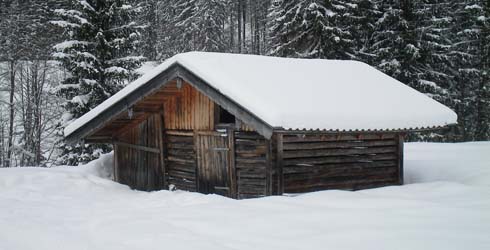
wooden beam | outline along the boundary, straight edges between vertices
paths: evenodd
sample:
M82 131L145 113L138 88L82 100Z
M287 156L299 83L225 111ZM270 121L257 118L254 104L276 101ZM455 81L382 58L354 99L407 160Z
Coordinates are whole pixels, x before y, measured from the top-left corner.
M266 170L265 168L266 174L266 191L265 195L268 196L272 195L273 191L272 184L273 180L272 179L272 170L274 163L272 159L273 152L272 151L272 140L267 140L266 143Z
M144 114L139 117L135 118L125 126L121 128L114 132L113 133L113 137L116 137L125 133L129 131L133 128L137 126L149 118L154 113L142 113Z
M160 153L160 150L157 148L150 147L139 145L132 144L124 142L116 141L114 141L114 144L120 146L127 147L138 150L158 154Z
M133 107L134 114L135 113L143 113L156 114L160 114L162 112L161 107L163 104L162 102L161 105L157 106L154 108L149 108L139 107L137 106Z
M283 169L284 165L283 158L283 134L277 134L276 137L276 165L278 189L277 194L281 196L284 192L284 180Z
M193 163L196 167L195 171L196 189L197 192L202 192L201 188L200 177L200 176L205 173L200 173L199 166L199 160L200 156L198 152L199 149L198 144L198 135L197 130L194 130L193 133L193 148L196 155L195 159L190 161L189 163Z
M142 85L134 91L130 93L124 98L115 103L107 109L99 114L91 120L69 135L65 137L65 142L72 144L88 136L103 127L115 117L126 111L128 107L132 106L151 93L156 92L162 87L177 77L177 72L180 67L177 63L174 63L161 73L156 76L145 84Z
M229 176L230 190L229 190L231 199L232 198L237 199L238 195L237 188L238 190L237 183L236 165L235 158L235 144L234 129L230 126L227 130L228 138L229 154L228 152L229 158Z
M113 176L114 174L113 179L115 182L119 182L118 173L118 146L117 144L113 144Z
M161 127L157 128L159 132L158 131L157 135L159 138L160 161L161 169L160 167L161 173L162 182L161 185L163 185L164 190L165 189L169 188L168 187L166 176L167 176L167 171L165 161L165 151L164 126L164 118L163 114L159 114L159 120L160 126Z
M404 136L403 134L399 134L398 137L398 162L399 180L399 184L402 185L404 184Z
M179 131L175 130L167 130L166 133L167 135L184 136L190 136L190 137L194 136L194 132Z

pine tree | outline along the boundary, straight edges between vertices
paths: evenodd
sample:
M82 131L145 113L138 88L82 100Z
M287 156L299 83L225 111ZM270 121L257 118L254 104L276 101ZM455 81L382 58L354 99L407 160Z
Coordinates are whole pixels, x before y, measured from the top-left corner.
M490 139L490 1L481 1L481 11L479 16L477 16L477 23L480 28L480 32L478 41L480 53L480 60L481 78L476 90L476 123L475 140L479 140L481 141Z
M475 140L478 127L483 128L485 125L478 109L482 110L484 99L484 92L480 91L484 85L483 75L485 70L483 69L485 56L483 52L485 36L482 36L483 26L486 18L481 0L467 0L453 3L451 10L454 17L451 34L453 34L451 52L453 65L455 72L455 83L453 97L456 103L456 111L459 117L457 133L460 135L462 141ZM479 131L484 131L484 128Z
M353 49L356 59L371 64L375 63L376 58L376 54L372 54L370 50L374 43L373 34L376 30L376 23L382 15L375 0L353 0L350 5L351 13L347 14L345 20L347 23L344 24L347 26L353 40Z
M223 52L227 50L227 43L224 38L224 24L226 20L225 9L226 2L222 0L183 0L174 2L174 8L176 15L173 21L174 26L180 32L173 32L173 40L177 52L196 51Z
M452 43L448 35L450 31L450 23L451 19L448 15L447 10L447 5L444 0L436 1L419 1L415 9L417 20L415 27L415 32L420 56L417 61L416 68L418 81L413 84L414 87L433 98L448 105L451 105L450 92L452 80L450 76L452 71L450 67L451 62L449 54L449 49Z
M413 10L412 5L406 0L401 1L390 0L381 2L379 6L380 10L383 14L377 22L377 26L373 36L374 42L371 48L372 52L378 58L374 65L387 74L396 78L409 85L414 80L413 76L413 72L410 68L414 61L418 59L419 55L419 49L411 42L415 42L413 24L411 19Z
M196 49L200 51L218 52L222 52L226 51L227 45L226 41L224 39L224 24L226 20L225 9L225 1L221 0L199 0L196 6L197 11L191 19L197 27L197 31L196 37L198 41Z
M62 126L81 116L117 92L130 80L135 78L134 68L139 67L144 58L133 54L139 42L141 28L133 20L139 9L127 4L123 1L113 0L95 0L91 1L85 0L75 0L72 9L57 9L53 12L61 19L51 22L65 29L67 40L55 46L56 52L53 56L61 61L70 75L62 84L59 94L67 100L65 107L67 111L62 122ZM73 165L90 160L97 157L101 151L107 151L108 147L80 145L74 147L62 144L63 156L60 163Z
M143 55L149 60L153 61L157 59L158 55L158 30L162 28L159 25L158 18L158 2L162 2L157 0L147 0L143 1L133 0L132 2L141 9L141 13L137 16L136 20L139 24L140 22L144 28L141 32L141 45L139 46L138 53Z
M344 59L352 57L352 40L348 31L342 24L349 6L340 1L330 0L325 1L315 0L277 0L273 2L270 12L269 37L270 50L269 54L277 56L288 57L313 58Z

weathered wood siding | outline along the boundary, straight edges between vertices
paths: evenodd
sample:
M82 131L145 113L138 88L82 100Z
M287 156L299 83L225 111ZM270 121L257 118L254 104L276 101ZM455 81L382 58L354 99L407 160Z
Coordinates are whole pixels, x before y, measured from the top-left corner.
M218 194L225 196L231 196L230 189L230 144L227 133L206 131L202 132L197 131L195 135L195 139L198 171L198 191L207 194L211 193Z
M138 149L131 145L146 147L156 149L160 148L160 143L158 133L158 128L160 128L160 119L159 115L151 115L148 119L133 127L123 134L116 138L120 143L115 143L115 160L116 164L115 177L118 182L125 184L135 189L149 191L163 189L163 177L160 154L155 152L151 152Z
M358 135L342 134L332 135L310 134L283 134L281 139L282 145L277 153L282 165L282 177L283 192L289 193L307 192L328 189L340 189L355 190L397 184L401 183L402 170L400 156L400 137L396 134L362 134Z
M215 112L214 102L187 83L182 84L181 88L178 88L177 84L171 83L164 87L162 91L165 97L164 100L164 105L165 129L172 130L214 130L215 118L214 112Z
M269 149L269 141L255 132L247 132L239 131L235 133L235 160L237 184L237 197L240 199L266 196L271 194L270 186L271 174L271 165Z
M166 166L168 179L168 183L175 186L177 189L189 191L197 191L197 166L194 139L194 133L191 131L166 131L164 140L166 145Z
M329 189L342 189L355 190L403 183L403 136L395 133L383 133L350 134L345 133L331 134L307 132L276 131L270 140L265 139L250 126L238 120L235 126L228 124L218 124L216 117L218 107L215 103L188 84L171 82L133 107L133 115L121 114L116 126L100 135L109 136L115 140L115 176L117 181L139 190L151 190L166 189L170 185L181 190L220 194L240 199L266 196L276 194L305 192Z

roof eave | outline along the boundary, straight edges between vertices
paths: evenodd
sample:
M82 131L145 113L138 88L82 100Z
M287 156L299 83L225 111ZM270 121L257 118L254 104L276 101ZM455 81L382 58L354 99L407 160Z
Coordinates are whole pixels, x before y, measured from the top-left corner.
M126 110L148 95L164 86L173 79L181 78L200 91L211 98L215 102L244 122L253 127L256 131L267 139L271 138L273 131L273 127L268 124L257 116L230 98L224 95L218 90L214 88L208 83L180 64L176 62L163 71L155 77L139 87L122 99L118 101L86 123L65 137L65 142L69 144L74 144L87 137L107 124L112 119Z
M305 134L311 133L336 134L340 133L347 134L370 133L404 133L423 132L427 132L439 130L445 130L457 125L456 123L450 124L440 126L413 128L408 128L386 129L362 129L344 130L336 129L338 130L330 129L287 129L280 127L275 127L274 130L275 133L289 134L296 133L307 133Z

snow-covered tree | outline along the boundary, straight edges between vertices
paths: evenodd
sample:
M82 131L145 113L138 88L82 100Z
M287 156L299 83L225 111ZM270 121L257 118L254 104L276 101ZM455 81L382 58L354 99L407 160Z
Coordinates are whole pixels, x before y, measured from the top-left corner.
M376 23L382 14L378 9L378 5L375 0L354 0L348 5L350 8L350 12L346 14L344 19L346 23L344 24L348 29L353 40L353 48L356 59L372 65L376 58L376 54L369 53L374 41L373 34L376 29Z
M410 10L410 6L406 7L404 11L401 7L400 1L390 0L388 1L381 1L379 7L380 11L383 13L375 25L377 25L373 35L374 42L370 53L376 54L377 60L374 65L384 72L403 81L409 79L407 67L409 67L411 62L418 58L418 48L411 43L415 40L410 38L412 35L410 29L411 22L405 19L411 16L410 13L406 12Z
M343 19L350 6L340 1L332 0L323 1L317 0L275 0L272 5L270 12L269 34L270 50L268 54L285 57L316 58L341 59L352 58L352 40L349 32L343 25Z
M477 88L476 96L477 100L477 127L475 135L475 140L490 140L490 1L482 1L482 11L480 16L478 16L478 22L481 28L481 32L479 41L481 53L481 63L482 75L481 80Z
M490 38L489 37L489 7L487 1L477 0L466 0L452 3L451 13L454 18L451 31L452 37L452 41L451 52L455 78L455 85L453 93L453 97L456 103L455 109L459 116L458 127L458 132L461 136L461 140L488 139L489 123L488 113L489 101L489 90L488 67L490 58L489 51Z
M158 56L158 30L161 29L158 21L159 19L158 13L159 11L159 5L158 3L163 1L155 0L149 0L143 1L133 0L134 4L135 4L141 8L141 14L137 15L136 21L141 24L144 28L141 32L142 37L140 46L138 46L138 52L143 55L149 60L155 61Z
M224 38L224 24L226 19L225 10L226 1L220 0L181 0L175 2L173 8L176 14L173 23L175 27L179 32L174 33L172 39L176 46L178 52L197 50L201 51L222 52L226 51L227 43Z
M130 80L136 76L133 70L140 66L144 58L134 53L139 43L141 27L134 21L139 9L121 0L75 0L72 9L57 9L53 11L60 19L50 22L65 29L67 39L55 46L56 52L53 56L61 61L70 75L62 84L59 94L67 100L65 107L67 111L63 118L62 126L81 116L117 92ZM93 147L84 145L71 146L62 144L63 153L62 164L76 164L81 161L87 161L97 157L100 150L93 154ZM102 151L108 148L102 147Z

